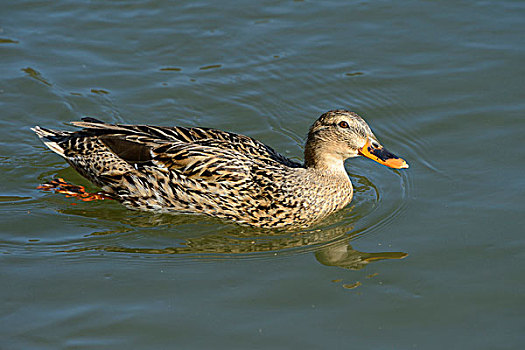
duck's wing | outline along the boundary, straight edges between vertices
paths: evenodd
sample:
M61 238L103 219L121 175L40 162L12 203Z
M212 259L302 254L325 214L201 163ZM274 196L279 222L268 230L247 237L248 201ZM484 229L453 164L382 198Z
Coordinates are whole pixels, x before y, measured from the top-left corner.
M81 122L72 122L73 125L84 128L88 131L100 135L111 135L113 134L124 135L127 141L138 143L148 143L151 141L160 142L164 141L169 142L179 142L196 146L210 147L218 149L235 151L245 155L255 157L262 161L277 162L292 168L302 167L303 165L288 158L278 153L272 148L253 138L238 134L209 128L195 127L191 128L183 127L165 127L142 125L107 124L93 118L83 118Z
M250 176L250 171L254 160L249 157L234 150L230 150L175 141L176 142L166 143L150 149L152 163L159 168L163 168L169 171L174 171L186 178L198 181L213 182L219 182L223 181L236 182L247 180Z
M255 163L273 168L288 167L303 167L298 163L294 162L276 152L271 148L256 140L246 136L213 129L199 128L169 127L162 127L143 125L135 125L107 124L91 118L71 123L84 129L74 134L85 139L97 140L88 148L94 149L99 145L103 145L104 158L110 160L102 164L118 164L121 169L123 160L138 171L151 171L153 166L162 171L174 172L184 177L198 181L211 182L228 181L232 182L243 181L251 176L250 172ZM113 171L105 170L100 173L118 175L121 171ZM75 155L71 155L69 159L80 159ZM106 153L113 153L112 158Z
M173 176L190 179L198 182L245 181L250 175L250 169L255 161L259 162L258 158L232 148L220 147L223 143L204 142L204 137L200 140L195 137L201 131L194 127L188 135L188 129L174 128L164 128L136 125L111 125L90 118L90 119L72 123L84 128L78 132L63 132L37 127L33 129L48 147L63 157L78 171L100 187L117 185L125 174L132 174L136 177L147 176L154 173L158 176ZM196 141L189 139L191 134ZM281 165L272 160L275 165Z

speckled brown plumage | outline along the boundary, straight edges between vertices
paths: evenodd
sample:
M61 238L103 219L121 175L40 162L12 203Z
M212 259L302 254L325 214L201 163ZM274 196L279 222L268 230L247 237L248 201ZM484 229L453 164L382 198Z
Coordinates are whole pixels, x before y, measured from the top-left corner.
M344 167L344 159L359 155L364 148L371 144L382 153L375 158L398 159L381 148L369 127L357 114L342 110L324 113L311 127L305 149L305 164L300 164L281 155L269 147L250 137L208 128L162 127L142 125L112 125L89 117L71 124L84 129L75 132L57 131L37 127L33 129L48 147L63 157L82 175L128 207L159 212L175 212L198 213L231 220L239 224L269 228L307 226L346 206L352 200L352 186ZM384 160L374 159L389 165Z

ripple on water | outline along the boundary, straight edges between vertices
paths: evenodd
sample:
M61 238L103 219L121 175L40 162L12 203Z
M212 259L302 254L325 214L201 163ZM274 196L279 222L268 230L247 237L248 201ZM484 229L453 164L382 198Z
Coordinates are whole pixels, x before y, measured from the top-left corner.
M28 75L30 77L48 86L52 86L52 84L38 71L30 67L27 67L22 69L22 71Z
M0 196L0 205L4 205L12 204L18 202L30 200L32 199L32 197L24 196L18 196L12 195L14 196Z
M0 44L18 44L19 42L20 41L12 39L6 38L0 38Z

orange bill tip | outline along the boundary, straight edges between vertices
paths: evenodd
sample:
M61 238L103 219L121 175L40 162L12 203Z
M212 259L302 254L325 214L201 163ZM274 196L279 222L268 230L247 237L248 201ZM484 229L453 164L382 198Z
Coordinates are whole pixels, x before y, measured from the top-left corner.
M366 144L359 150L359 154L363 156L373 160L388 167L396 169L402 169L410 167L405 160L391 153L381 146L379 147L373 147L369 139Z
M384 162L384 166L385 165L392 168L399 169L409 168L409 166L404 159L400 158L396 158L398 159L389 159Z

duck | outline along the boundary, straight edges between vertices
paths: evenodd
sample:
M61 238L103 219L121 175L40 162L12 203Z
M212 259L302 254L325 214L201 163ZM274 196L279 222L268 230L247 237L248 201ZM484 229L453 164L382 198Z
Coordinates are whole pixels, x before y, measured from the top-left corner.
M353 198L353 186L344 165L345 159L364 156L393 169L409 168L406 161L391 153L380 143L365 120L355 112L339 109L323 113L310 127L304 149L304 163L287 158L256 139L239 134L210 128L196 127L110 124L88 116L70 124L82 129L75 131L58 131L37 126L32 129L48 148L62 157L80 174L102 190L106 195L131 209L167 213L201 214L226 220L240 225L261 228L283 228L308 227L347 206Z

